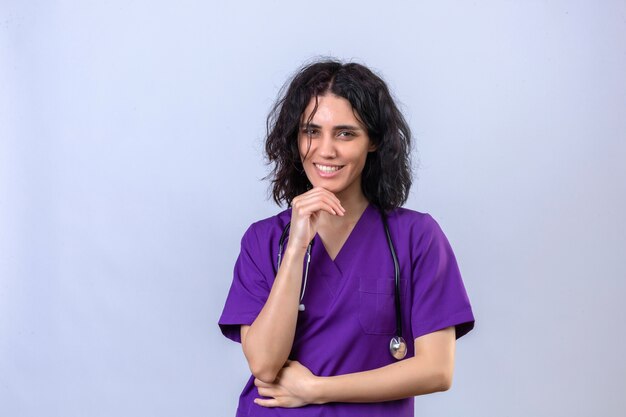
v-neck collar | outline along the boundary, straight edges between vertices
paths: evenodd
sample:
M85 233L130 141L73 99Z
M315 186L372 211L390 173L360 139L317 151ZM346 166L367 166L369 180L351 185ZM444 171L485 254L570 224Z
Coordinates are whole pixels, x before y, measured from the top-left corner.
M346 270L346 266L350 264L350 260L354 254L358 249L358 242L360 242L367 223L370 218L375 215L375 207L369 202L365 209L361 215L337 254L334 260L330 257L319 234L316 234L314 238L314 244L319 247L318 251L322 253L323 258L335 268L341 276Z

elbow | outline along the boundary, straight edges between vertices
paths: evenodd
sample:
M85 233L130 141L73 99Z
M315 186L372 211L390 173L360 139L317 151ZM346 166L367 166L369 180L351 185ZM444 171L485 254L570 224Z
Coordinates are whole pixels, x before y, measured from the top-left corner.
M440 392L446 391L450 389L452 385L453 377L453 372L443 371L438 373L434 379L435 381L435 391Z
M278 374L282 368L282 364L275 364L271 359L264 357L258 357L257 355L253 355L244 348L244 354L246 357L250 371L255 378L267 383L271 383L275 381Z
M269 368L256 368L250 367L251 372L253 376L263 382L268 383L273 383L276 379L278 373L279 372Z
M254 341L249 339L249 326L246 326L245 331L242 332L241 342L244 355L245 356L250 370L253 376L261 381L268 383L273 383L276 379L278 374L284 365L286 358L277 357L280 356L274 352L269 352L265 349L256 347Z
M249 367L251 372L254 377L264 382L269 383L273 383L276 379L281 367L277 366L273 366L270 364L262 362L249 362Z

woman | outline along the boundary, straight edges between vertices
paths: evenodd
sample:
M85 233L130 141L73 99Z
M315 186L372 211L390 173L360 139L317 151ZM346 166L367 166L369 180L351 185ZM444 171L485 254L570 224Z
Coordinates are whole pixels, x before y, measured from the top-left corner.
M473 329L474 318L452 249L436 221L430 215L399 207L406 201L411 184L410 153L410 131L383 81L365 66L328 60L307 65L296 74L268 117L267 155L272 166L273 196L278 205L283 202L290 207L277 215L252 224L242 238L240 254L235 266L233 282L219 324L225 336L241 343L252 374L241 395L236 416L413 416L413 396L446 390L451 386L456 339Z

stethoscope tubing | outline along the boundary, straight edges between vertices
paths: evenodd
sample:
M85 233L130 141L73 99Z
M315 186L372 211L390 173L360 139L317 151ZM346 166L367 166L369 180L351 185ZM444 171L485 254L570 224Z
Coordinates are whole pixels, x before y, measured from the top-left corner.
M385 213L381 211L381 215L384 226L389 248L390 250L394 265L395 290L394 295L394 299L396 314L396 335L402 338L402 317L400 305L401 305L400 294L400 275L399 264L393 243L390 233L388 225L387 217Z
M386 237L394 265L395 289L394 294L394 298L396 322L396 335L390 340L390 351L392 356L399 360L404 358L406 354L406 343L402 336L402 321L400 293L400 272L399 263L389 229L387 217L384 211L380 210L382 220ZM307 247L305 272L300 295L299 311L305 311L303 300L306 289L311 258L311 251L314 240L311 240ZM290 228L290 222L288 222L283 229L279 242L279 247L277 257L277 271L280 266L285 242Z

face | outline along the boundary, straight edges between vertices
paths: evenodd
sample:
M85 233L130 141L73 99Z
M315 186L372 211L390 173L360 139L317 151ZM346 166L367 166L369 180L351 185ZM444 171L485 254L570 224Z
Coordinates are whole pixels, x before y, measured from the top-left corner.
M322 187L340 196L362 195L361 182L361 175L364 167L368 152L374 151L375 147L371 144L366 129L357 118L349 101L343 98L328 93L318 97L318 107L307 129L306 123L315 105L315 97L310 101L301 118L301 123L298 137L300 154L305 172L312 185Z

